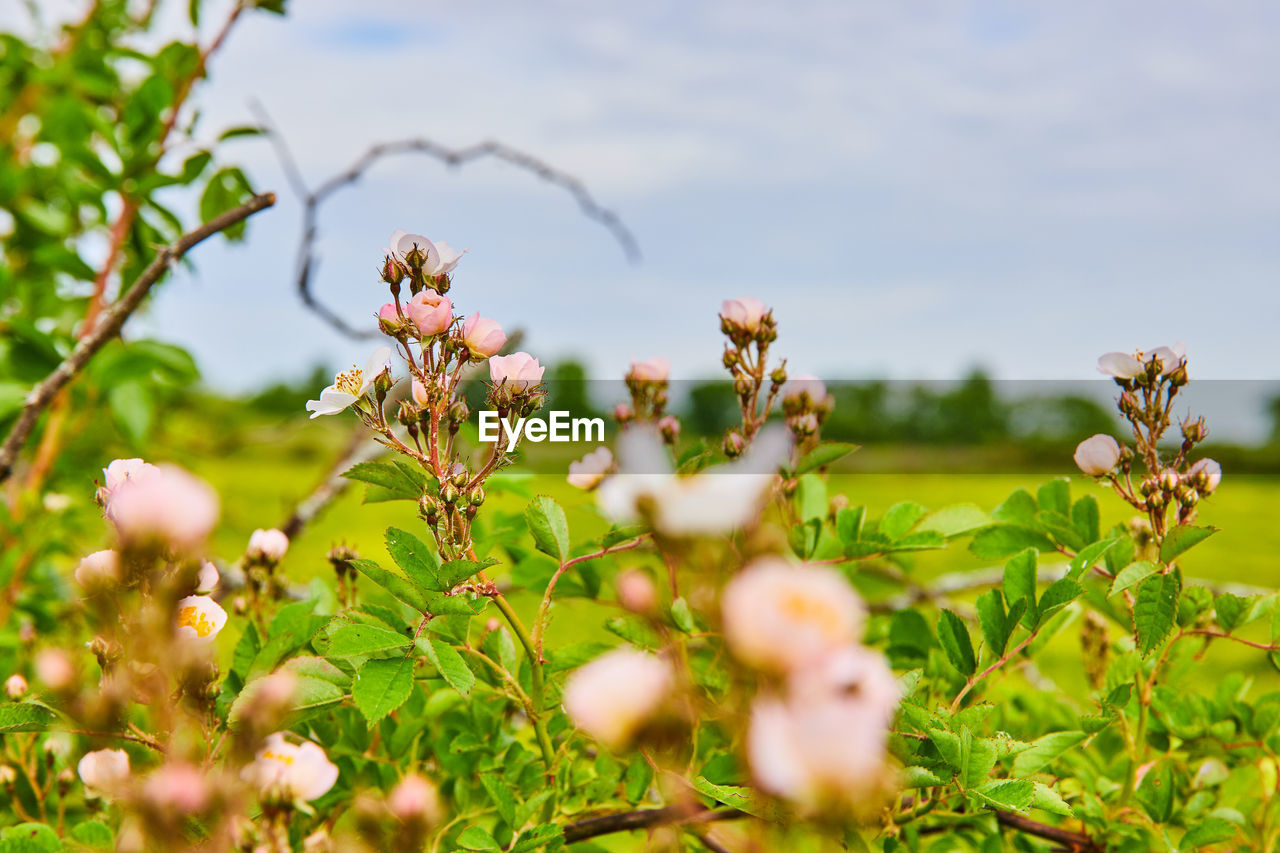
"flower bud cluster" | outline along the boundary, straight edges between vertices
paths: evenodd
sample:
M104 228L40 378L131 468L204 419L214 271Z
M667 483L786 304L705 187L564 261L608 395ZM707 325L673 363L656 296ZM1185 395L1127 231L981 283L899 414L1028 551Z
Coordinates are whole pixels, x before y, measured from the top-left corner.
M742 416L742 425L724 436L723 449L727 456L734 458L742 452L768 417L778 395L787 383L786 361L771 369L767 366L769 345L777 339L777 326L770 308L757 298L742 298L723 301L720 316L720 329L728 339L722 360L731 377Z

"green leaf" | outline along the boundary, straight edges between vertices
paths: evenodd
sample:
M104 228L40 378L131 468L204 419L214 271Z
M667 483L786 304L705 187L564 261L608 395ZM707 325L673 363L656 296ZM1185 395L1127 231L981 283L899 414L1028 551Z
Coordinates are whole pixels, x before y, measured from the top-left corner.
M1128 565L1117 574L1108 592L1108 597L1124 591L1134 586L1154 574L1161 571L1162 567L1159 563L1148 561L1136 561Z
M392 463L370 461L357 464L342 474L344 478L366 483L376 488L367 490L365 502L369 503L401 499L417 501L426 490L425 475L419 475L410 468Z
M324 679L308 675L296 674L291 710L295 713L304 713L339 703L345 698L346 694L343 688L329 679ZM231 704L227 717L228 725L234 729L239 727L240 721L247 710L254 706L259 691L271 685L265 675L247 683Z
M463 849L474 851L499 851L503 849L488 831L478 826L471 826L466 829L458 836L457 843Z
M1051 813L1063 816L1072 816L1073 812L1069 804L1054 790L1041 782L1035 782L1032 806Z
M879 531L893 540L899 539L907 534L913 527L928 511L926 507L914 502L901 502L890 507L885 513L879 524Z
M1197 819L1194 826L1183 836L1179 845L1180 850L1192 850L1212 844L1231 841L1237 837L1237 827L1227 819L1221 817L1211 816L1206 818Z
M1139 648L1144 656L1159 646L1172 628L1177 611L1178 598L1181 590L1181 579L1178 572L1171 571L1166 574L1153 576L1142 582L1138 588L1133 608L1135 633Z
M1037 624L1042 624L1065 606L1078 597L1084 594L1085 590L1077 581L1067 578L1063 578L1056 581L1047 588L1037 604L1038 611L1037 618Z
M1013 776L1021 778L1039 772L1062 754L1085 740L1086 734L1081 731L1064 731L1051 733L1038 739L1015 757L1011 772Z
M939 776L929 769L918 766L909 766L904 769L902 783L904 788L913 788L932 787L947 784L948 780Z
M816 474L807 474L799 478L797 485L794 501L797 513L802 522L809 522L826 517L829 507L826 481Z
M570 545L568 523L563 509L549 496L538 496L528 506L525 511L525 518L538 549L563 563L569 553Z
M1214 602L1216 618L1223 630L1229 633L1246 621L1254 605L1260 596L1251 596L1243 597L1228 593L1222 593L1216 597Z
M1001 504L992 511L992 517L999 522L1029 526L1034 523L1034 516L1038 509L1036 501L1025 488L1018 488Z
M1037 502L1039 510L1055 513L1065 517L1069 515L1071 511L1069 481L1063 477L1043 484L1037 489Z
M403 634L370 625L350 624L341 627L332 633L326 655L330 657L348 657L360 655L367 655L395 650L401 650L413 644L413 639Z
M532 827L521 834L510 849L510 853L532 853L548 849L548 846L557 840L563 840L563 828L557 824L551 823L546 823Z
M111 387L108 393L108 400L110 408L117 424L127 440L134 446L139 446L144 442L152 426L154 411L154 402L146 384L139 381L126 381Z
M432 636L424 649L446 682L464 696L468 696L475 682L475 676L461 655L452 645Z
M1029 628L1033 627L1038 621L1038 613L1036 597L1038 555L1035 549L1029 548L1020 552L1007 563L1003 574L1002 583L1005 600L1011 606L1020 600L1025 600L1026 608L1023 618L1023 624Z
M686 634L692 634L698 629L687 600L683 597L678 597L671 602L670 613L673 625Z
M630 803L638 803L646 797L653 780L653 768L647 761L630 761L627 765L624 775L624 786L627 799Z
M499 562L493 558L487 558L481 561L463 560L454 560L443 563L439 569L439 581L443 589L447 590L469 579L480 571Z
M108 825L98 820L89 820L78 824L72 829L71 834L74 839L84 845L97 848L113 848L115 837Z
M230 167L219 170L211 177L200 199L200 215L202 220L206 222L234 208L248 200L253 193L250 183L244 173L239 168ZM242 240L245 233L246 223L242 221L220 232L230 243Z
M855 444L840 442L824 442L816 447L802 458L798 463L792 476L799 476L814 470L825 467L851 453L857 450L859 446Z
M648 649L655 649L663 642L645 620L632 616L620 616L607 619L604 623L604 628L626 641L641 648Z
M693 779L693 787L699 793L721 804L732 807L758 818L768 821L779 822L785 818L785 813L751 788L739 786L716 785L701 775Z
M951 664L964 675L972 675L976 670L976 659L968 631L963 621L956 614L949 610L942 610L937 625L937 634L943 650Z
M1172 817L1174 798L1174 764L1172 760L1165 759L1160 761L1145 774L1135 793L1137 799L1152 820L1158 823L1165 823Z
M396 598L423 613L431 612L429 597L405 578L382 568L373 561L365 559L352 560L352 566L379 585Z
M979 802L993 809L1017 811L1024 811L1032 805L1035 790L1032 782L1025 780L996 780L988 783L971 791L977 798Z
M388 527L385 532L385 540L388 553L409 579L418 586L437 591L444 591L450 588L442 583L439 575L440 559L434 549L412 534L394 527Z
M990 652L999 658L1004 652L1009 638L1016 623L1007 618L1002 592L998 589L991 589L979 596L976 603L980 627Z
M1100 513L1097 499L1092 495L1086 495L1077 500L1071 507L1071 520L1075 529L1086 543L1094 543L1099 539L1100 531Z
M915 525L916 531L934 531L949 539L979 530L993 524L993 518L973 503L962 503L948 506L929 513L921 518Z
M999 756L992 742L988 740L974 737L970 729L964 726L958 734L938 728L930 729L927 733L941 755L955 770L958 778L962 784L971 787L979 785L986 781Z
M1092 544L1079 551L1077 555L1070 560L1066 577L1077 581L1100 559L1109 553L1121 540L1117 538L1109 538Z
M865 505L853 508L844 508L838 511L836 518L836 531L841 541L846 544L854 543L860 540L866 513Z
M30 702L0 703L0 735L27 732L38 732L46 730L56 719L54 712L43 705Z
M352 697L358 709L371 727L405 702L412 692L414 681L413 675L415 660L412 656L399 656L389 659L369 660L358 671L352 687Z
M977 532L970 544L970 552L981 559L995 560L1007 558L1028 548L1044 551L1054 550L1054 543L1041 532L1026 526L1010 524L998 524Z
M1180 525L1169 531L1161 544L1160 553L1160 560L1167 565L1179 556L1217 532L1218 528L1208 526L1200 527L1185 525Z

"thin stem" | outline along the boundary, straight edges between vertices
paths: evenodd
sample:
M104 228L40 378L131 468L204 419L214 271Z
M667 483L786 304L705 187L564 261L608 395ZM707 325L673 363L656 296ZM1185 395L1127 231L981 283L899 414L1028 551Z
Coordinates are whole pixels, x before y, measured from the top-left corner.
M509 624L519 640L530 663L532 691L531 719L549 778L554 774L554 761L555 753L542 714L545 698L544 687L543 664L529 633L505 597L498 593L493 596L493 601Z

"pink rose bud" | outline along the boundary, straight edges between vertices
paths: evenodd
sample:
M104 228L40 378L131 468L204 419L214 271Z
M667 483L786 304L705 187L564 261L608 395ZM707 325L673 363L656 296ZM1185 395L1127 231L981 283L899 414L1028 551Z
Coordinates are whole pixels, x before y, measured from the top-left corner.
M625 747L641 727L663 704L674 683L674 676L668 663L657 656L627 648L622 648L607 653L574 671L566 682L562 697L564 709L576 725L596 739L613 748Z
M664 357L656 357L646 361L632 361L629 378L639 381L650 382L662 382L669 380L670 370L670 361Z
M649 575L644 570L632 569L620 573L615 582L619 603L626 609L634 613L643 614L653 612L657 605L658 599L656 587Z
M1204 458L1194 463L1188 471L1187 477L1204 494L1211 494L1220 484L1222 477L1222 472L1219 463L1209 458Z
M439 799L434 785L420 775L411 773L403 778L392 791L387 800L388 811L398 819L405 822L425 819L431 821L437 819L440 813Z
M387 334L394 334L401 321L400 315L397 311L396 306L392 303L386 303L380 309L378 315L379 325L383 332Z
M619 423L624 424L630 421L634 416L634 412L630 405L623 403L619 403L614 410L614 417Z
M664 441L669 444L674 444L678 439L680 432L680 424L677 418L671 415L666 415L658 420L657 427Z
M477 312L466 319L461 328L460 339L472 356L484 358L491 357L500 351L506 342L507 338L500 325L494 320L482 317Z
M771 310L762 301L754 298L743 298L726 300L722 303L721 316L730 325L746 332L757 332L764 317Z
M186 815L195 815L204 812L209 806L212 793L204 773L192 765L184 763L164 764L149 776L143 787L143 798L162 811L172 811Z
M567 482L574 487L586 490L594 489L604 478L613 466L613 455L609 448L603 446L585 455L582 459L570 463Z
M429 401L426 386L417 379L413 379L411 383L411 395L413 402L420 406L425 406Z
M95 552L83 558L75 572L75 579L80 586L90 591L106 588L118 583L120 579L120 563L118 553L109 549Z
M256 529L251 535L246 553L249 560L269 565L274 565L282 559L289 547L289 539L283 532L277 529Z
M220 575L216 566L211 562L207 561L203 561L197 575L196 594L209 594L216 588L220 580Z
M78 763L78 773L86 788L91 793L98 796L107 796L120 789L130 776L130 765L127 753L118 749L103 749L87 753Z
M795 401L803 404L812 405L820 404L826 399L827 393L824 383L819 379L811 375L803 374L792 377L787 383L783 391L784 401Z
M453 321L452 305L449 299L434 291L429 289L421 291L411 298L406 308L406 313L423 337L429 337L441 334L448 330Z
M54 690L62 690L71 686L75 679L75 667L69 655L64 650L48 648L42 650L36 654L33 664L36 677L41 683Z
M833 569L816 565L791 565L779 558L765 557L752 562L729 582L722 597L723 632L729 648L740 661L763 670L786 673L811 663L832 650L854 642L862 631L866 607L843 575Z
M28 689L28 684L24 676L20 674L13 674L5 681L5 692L9 699L17 699L24 695Z
M204 544L218 518L219 504L217 496L207 484L190 474L174 466L162 466L153 475L131 480L113 493L108 506L108 512L122 538L129 543L161 543L180 551L195 550Z
M1075 451L1074 460L1081 471L1090 476L1102 476L1113 470L1119 462L1121 453L1119 445L1114 438L1105 434L1096 434L1080 443Z
M507 356L494 356L489 359L490 377L493 382L515 390L523 390L542 381L545 368L539 364L538 360L525 352L517 352Z

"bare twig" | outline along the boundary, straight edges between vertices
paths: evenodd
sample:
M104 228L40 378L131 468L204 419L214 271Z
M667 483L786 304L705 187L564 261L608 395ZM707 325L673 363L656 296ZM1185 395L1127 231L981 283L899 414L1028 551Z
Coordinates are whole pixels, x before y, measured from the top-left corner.
M31 391L17 420L0 448L0 482L5 481L11 473L21 448L33 430L40 415L62 388L68 385L98 351L119 333L124 323L140 305L154 284L158 282L176 261L201 242L275 203L274 193L255 196L243 204L216 217L163 248L124 294L103 313L90 334L82 338L63 362Z
M376 327L356 328L316 298L312 290L312 281L318 262L314 247L318 234L318 210L333 193L359 181L368 169L382 158L402 154L422 154L454 168L485 158L506 162L568 192L575 199L582 214L605 227L619 244L630 262L635 263L641 258L638 242L616 213L598 203L581 180L527 153L498 141L486 140L466 147L454 148L424 137L374 144L345 171L326 180L313 190L309 188L289 148L260 103L251 102L250 106L272 143L290 186L303 203L302 231L297 256L296 282L300 298L305 305L341 333L355 339L376 338L380 333Z
M372 460L383 452L382 447L377 441L366 437L364 428L361 424L356 430L340 455L335 461L319 486L298 504L279 528L291 541L330 503L342 494L352 481L342 476L346 471L358 463Z

